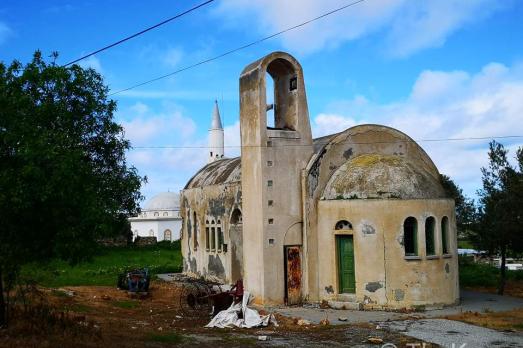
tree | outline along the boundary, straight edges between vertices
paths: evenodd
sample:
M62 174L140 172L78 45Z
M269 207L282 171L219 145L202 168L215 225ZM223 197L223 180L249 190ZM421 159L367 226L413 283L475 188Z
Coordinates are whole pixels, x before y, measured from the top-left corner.
M463 194L463 190L447 175L441 174L440 179L442 185L446 192L447 196L454 199L455 201L456 218L457 232L458 236L462 237L468 235L471 230L475 229L477 218L477 211L474 200L467 197Z
M480 197L479 227L473 241L477 246L489 250L490 254L497 253L501 255L500 279L498 289L498 294L503 295L506 277L506 258L508 253L517 253L523 251L523 147L517 150L516 157L519 167L513 167L509 162L507 156L508 152L502 144L492 141L489 145L489 164L487 168L481 168L483 188L477 192Z
M31 62L25 65L15 61L8 66L0 63L0 318L0 326L6 324L6 302L4 296L5 286L9 287L24 263L58 257L77 263L93 254L96 246L96 239L113 235L127 225L127 216L138 212L138 203L142 198L139 189L145 178L141 178L134 167L127 166L125 155L131 144L124 138L123 129L113 119L117 104L108 98L108 88L104 85L102 77L93 69L84 69L77 65L62 67L46 63L42 58L40 52L36 52Z

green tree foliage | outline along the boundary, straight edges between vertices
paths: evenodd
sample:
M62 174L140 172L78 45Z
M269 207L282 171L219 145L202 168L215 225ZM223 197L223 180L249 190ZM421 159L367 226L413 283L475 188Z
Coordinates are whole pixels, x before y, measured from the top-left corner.
M492 254L501 254L500 278L498 293L503 295L505 283L505 266L507 254L512 253L518 253L523 251L523 148L517 149L516 158L518 163L516 167L510 164L507 156L508 152L502 144L492 141L489 146L489 164L487 168L481 168L483 188L477 192L480 197L479 226L474 236L473 241L476 246L487 250Z
M442 185L446 192L448 197L455 199L456 219L456 223L459 237L464 237L468 235L470 231L476 229L477 211L474 200L469 198L464 195L462 190L449 176L441 174L440 179Z
M40 52L36 52L31 62L24 66L16 61L8 66L0 62L0 287L7 285L14 279L20 266L24 263L58 257L74 262L80 261L92 254L98 238L117 234L128 228L127 216L137 213L140 196L139 189L145 178L139 177L135 168L126 164L125 155L131 144L124 138L123 129L113 119L117 104L108 98L108 89L104 84L102 77L93 69L84 69L77 65L62 67L46 63L42 58ZM4 311L0 309L0 323L5 322ZM0 288L0 308L4 302L3 292Z

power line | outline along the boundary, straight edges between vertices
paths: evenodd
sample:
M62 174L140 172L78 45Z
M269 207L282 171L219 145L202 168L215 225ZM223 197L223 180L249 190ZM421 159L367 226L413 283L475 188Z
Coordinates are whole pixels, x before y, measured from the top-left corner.
M214 1L215 0L208 0L183 12L154 25L134 34L124 38L120 40L79 58L68 63L63 65L64 67L78 62L84 59L111 48L129 40L145 33L149 31L167 23L183 16L189 13Z
M355 142L351 141L345 141L337 143L323 142L317 142L312 145L328 145L326 144L337 145L351 144L358 145L381 144L408 143L429 142L442 142L463 141L486 140L502 139L519 138L523 138L523 135L507 135L503 136L475 137L452 138L428 139L422 139L416 140L410 139L390 141ZM207 149L209 146L136 146L131 148L133 150L146 149L150 150L163 149ZM240 148L265 147L267 146L255 145L247 145L243 146L239 145L229 145L224 148ZM283 145L277 145L272 147L286 147L305 146L309 146L311 145L295 144L287 144Z
M330 11L301 23L252 42L230 50L213 57L198 62L179 69L170 73L151 79L117 91L110 94L107 96L112 96L144 85L166 78L201 65L205 64L231 54L263 42L280 35L290 31L301 27L323 18L357 4L364 2L365 0L359 0Z

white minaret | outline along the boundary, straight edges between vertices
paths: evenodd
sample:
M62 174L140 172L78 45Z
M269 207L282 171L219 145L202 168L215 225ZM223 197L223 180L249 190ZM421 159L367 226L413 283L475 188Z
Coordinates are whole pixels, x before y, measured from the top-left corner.
M209 163L224 157L224 131L222 125L217 101L215 99L215 103L212 115L211 129L210 127L209 132L209 154L208 161Z

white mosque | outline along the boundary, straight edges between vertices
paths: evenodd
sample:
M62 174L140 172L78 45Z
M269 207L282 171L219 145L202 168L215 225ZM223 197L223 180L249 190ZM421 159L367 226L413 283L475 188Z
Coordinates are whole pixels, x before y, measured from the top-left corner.
M180 239L180 235L182 227L182 219L180 215L180 198L179 194L172 192L163 192L156 195L149 200L138 216L129 218L134 241L138 237L156 237L156 241L172 241ZM221 120L217 101L215 101L212 117L211 126L209 130L209 144L208 163L224 158L224 131Z
M149 200L140 214L136 217L129 218L134 241L138 237L156 237L156 241L172 241L180 239L180 232L182 225L182 220L180 216L179 194L172 192L164 192L156 195Z

